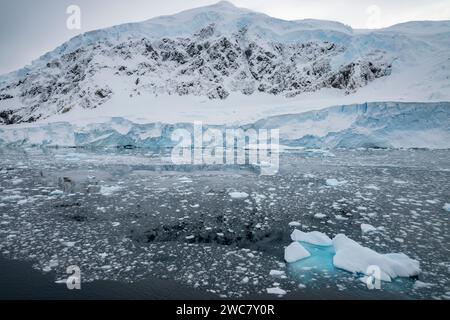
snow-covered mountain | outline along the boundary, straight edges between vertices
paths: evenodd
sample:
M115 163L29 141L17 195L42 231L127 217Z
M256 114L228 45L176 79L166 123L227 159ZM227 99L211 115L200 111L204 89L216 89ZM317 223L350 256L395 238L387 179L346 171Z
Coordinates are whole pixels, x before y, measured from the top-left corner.
M416 22L373 31L354 30L340 23L314 20L286 21L234 6L223 1L214 5L185 11L171 16L165 16L138 23L127 24L90 32L77 36L19 71L0 77L0 124L10 124L58 119L81 113L92 114L86 110L99 109L102 116L115 109L111 116L123 116L117 110L129 110L136 106L148 105L148 113L153 113L161 100L168 104L178 104L179 100L167 103L167 97L181 96L198 97L202 99L204 109L219 105L221 100L231 101L237 110L236 97L252 97L255 105L269 96L277 96L277 106L292 105L300 106L307 96L316 101L328 95L332 98L316 105L322 107L342 103L410 99L416 97L413 101L437 101L450 99L450 22Z

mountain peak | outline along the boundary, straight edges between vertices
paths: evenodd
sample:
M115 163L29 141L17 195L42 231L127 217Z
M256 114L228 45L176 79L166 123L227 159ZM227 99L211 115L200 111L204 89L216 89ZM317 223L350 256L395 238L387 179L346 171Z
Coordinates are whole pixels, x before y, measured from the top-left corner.
M212 5L212 6L219 7L233 8L237 8L234 4L230 2L225 0L222 0L218 2Z

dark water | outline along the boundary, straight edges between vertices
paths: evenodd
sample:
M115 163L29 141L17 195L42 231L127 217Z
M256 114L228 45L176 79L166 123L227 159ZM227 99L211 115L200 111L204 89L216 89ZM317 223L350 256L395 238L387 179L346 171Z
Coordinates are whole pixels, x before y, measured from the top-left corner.
M1 298L18 297L22 294L32 298L146 298L153 299L222 298L272 298L266 293L267 288L279 287L288 292L283 298L448 299L450 294L449 227L449 213L443 209L444 204L450 202L450 151L390 151L386 150L318 152L306 151L281 154L279 174L272 176L260 176L256 168L249 166L173 166L167 156L138 150L119 151L55 150L5 150L1 152L0 173L0 249L4 258L0 260L1 278L0 294ZM299 228L306 231L318 230L332 236L340 232L380 253L401 252L420 261L422 270L419 280L428 283L426 287L414 287L416 279L396 279L393 283L384 285L381 291L369 291L357 276L330 266L307 268L301 263L286 266L283 262L284 247L290 243L289 236L293 229L288 223L293 221L299 222ZM67 277L66 268L71 265L79 265L82 275L82 291L68 291L63 284L54 283ZM360 223L368 223L380 228L379 232L362 235ZM347 182L339 187L326 186L325 181L332 178ZM246 199L231 199L230 192L247 192ZM279 278L268 275L272 269L285 271L286 276Z

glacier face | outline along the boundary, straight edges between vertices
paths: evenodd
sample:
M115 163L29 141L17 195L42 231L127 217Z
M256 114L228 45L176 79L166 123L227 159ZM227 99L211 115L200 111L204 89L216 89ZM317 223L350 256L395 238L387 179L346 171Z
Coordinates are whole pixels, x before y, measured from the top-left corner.
M445 149L450 147L450 103L410 103L380 102L331 107L317 111L269 117L243 126L211 125L202 126L204 131L210 128L218 129L225 133L225 129L280 129L280 144L296 147L323 148L418 148ZM193 124L187 123L166 124L162 123L137 123L121 118L113 118L106 122L77 125L65 122L42 124L24 124L8 126L0 126L0 144L4 146L44 146L79 147L127 147L158 148L173 147L176 143L171 138L174 131L180 128L193 132Z
M79 35L38 59L33 64L13 73L0 77L0 124L9 124L39 121L53 116L98 108L109 108L114 102L136 97L140 99L162 95L192 95L214 100L227 99L231 94L253 95L261 93L291 97L332 89L352 95L376 83L375 96L361 101L377 101L392 100L392 96L408 97L408 92L422 92L427 101L446 100L450 87L448 72L450 67L448 22L420 22L400 25L385 29L368 31L356 30L336 22L312 20L286 21L248 10L235 7L226 1L214 5L185 11L175 15L155 18L147 21L116 26ZM386 90L396 93L387 97ZM418 84L419 76L427 78ZM402 84L406 90L399 90L398 84Z

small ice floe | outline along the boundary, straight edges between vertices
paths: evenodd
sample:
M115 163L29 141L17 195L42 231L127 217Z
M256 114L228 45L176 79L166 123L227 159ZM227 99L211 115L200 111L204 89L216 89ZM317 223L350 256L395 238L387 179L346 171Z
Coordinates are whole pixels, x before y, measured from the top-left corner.
M445 203L445 205L443 207L444 210L450 212L450 203Z
M61 242L64 246L71 247L75 246L76 242L68 241L63 241Z
M64 194L64 192L60 190L55 190L50 193L51 196L56 195L60 195Z
M98 192L104 196L110 196L115 193L121 190L123 188L119 186L101 186L100 191Z
M318 219L322 219L326 217L326 215L321 213L318 213L314 215L314 218Z
M120 222L113 222L111 223L113 227L117 227L120 226Z
M269 274L270 274L270 276L278 278L285 277L285 271L281 270L271 270Z
M375 185L371 184L369 185L364 186L365 189L376 190L380 190L380 188Z
M316 231L308 232L304 232L296 229L292 232L291 237L292 241L299 241L309 243L314 245L323 246L330 246L333 244L331 239L325 234L321 232Z
M345 221L349 220L349 218L347 218L339 214L334 216L336 217L335 218L336 220Z
M281 296L286 294L287 292L284 290L278 287L273 287L275 288L268 288L266 289L268 294L273 294Z
M250 197L248 196L250 195L245 192L230 192L229 195L232 199L244 199L248 197Z
M191 240L195 239L195 236L193 235L188 235L190 236L186 236L185 239L187 240Z
M310 256L310 254L300 243L296 242L292 242L289 246L285 248L285 252L284 257L286 262L291 263L301 260Z
M241 281L241 283L246 284L248 283L250 279L248 277L244 277Z
M425 289L430 288L435 286L435 285L431 283L426 283L418 280L414 282L413 290Z
M19 205L23 205L29 202L28 199L23 199L21 200L20 200L16 203Z
M374 232L378 231L378 229L373 226L369 224L362 223L361 226L361 230L363 234Z
M10 182L14 185L18 185L22 183L23 183L23 179L17 178L18 179L14 179Z
M326 182L327 185L330 186L334 187L343 185L347 183L347 181L346 180L340 181L339 181L336 179L327 179Z
M181 183L191 183L193 182L190 178L186 177L182 177L178 179L180 182Z
M385 281L389 281L397 277L409 277L418 275L421 271L419 262L402 253L397 253L381 254L369 248L363 246L342 234L338 234L333 240L333 243L336 254L333 258L333 263L335 267L354 273L360 273L368 275L369 266L377 266L380 270L380 280Z

